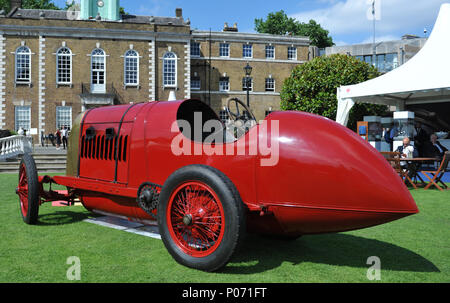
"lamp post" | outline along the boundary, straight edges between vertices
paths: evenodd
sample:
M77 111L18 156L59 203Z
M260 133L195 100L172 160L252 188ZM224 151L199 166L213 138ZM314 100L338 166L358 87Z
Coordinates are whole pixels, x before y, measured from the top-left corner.
M245 79L247 95L247 104L248 108L250 106L249 101L249 92L251 84L251 80L250 76L252 72L252 68L247 61L247 65L244 68L245 75Z
M372 65L376 67L377 67L376 62L376 47L375 42L376 44L375 33L376 35L375 26L376 21L375 12L376 14L375 7L375 0L373 0L372 3L372 8L373 26L373 38L372 61Z

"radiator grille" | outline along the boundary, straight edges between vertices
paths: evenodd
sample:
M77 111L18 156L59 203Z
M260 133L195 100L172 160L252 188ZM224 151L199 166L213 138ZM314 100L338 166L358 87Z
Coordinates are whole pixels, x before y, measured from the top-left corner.
M114 161L118 158L119 161L127 162L128 135L123 135L111 137L108 137L104 135L97 135L89 137L83 135L81 139L80 153L80 157L82 158L100 160L109 160Z

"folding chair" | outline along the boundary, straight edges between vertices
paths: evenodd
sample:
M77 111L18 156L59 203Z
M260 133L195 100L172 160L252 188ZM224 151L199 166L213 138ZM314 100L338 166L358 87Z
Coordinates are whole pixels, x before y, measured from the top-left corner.
M430 188L433 185L439 189L439 190L443 191L443 187L442 189L439 185L440 184L446 189L449 187L441 180L445 173L450 159L450 153L448 150L444 155L440 165L438 169L434 171L421 171L424 176L430 181L425 188L426 189Z
M389 162L394 169L395 169L396 164L394 163L396 162L395 160L396 158L400 158L401 154L402 153L396 152L381 152L381 153L385 159Z

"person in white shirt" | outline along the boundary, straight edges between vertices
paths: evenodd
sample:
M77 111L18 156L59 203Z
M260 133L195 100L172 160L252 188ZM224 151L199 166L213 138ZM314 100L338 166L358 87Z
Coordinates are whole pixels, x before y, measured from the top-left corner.
M62 139L63 147L65 150L67 146L68 148L68 140L67 142L68 135L68 131L66 126L65 126L61 128L61 134Z
M398 147L396 151L401 153L401 158L404 159L409 158L413 158L414 152L414 148L411 144L410 146L410 139L407 137L406 136L403 140L403 145ZM400 164L401 166L405 168L407 167L407 163L405 161L401 161Z

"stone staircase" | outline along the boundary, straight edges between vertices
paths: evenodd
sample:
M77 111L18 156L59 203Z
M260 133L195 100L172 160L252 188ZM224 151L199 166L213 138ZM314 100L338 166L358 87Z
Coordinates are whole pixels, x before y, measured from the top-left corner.
M37 166L38 174L47 173L52 173L65 174L66 168L66 150L61 149L57 150L54 146L46 147L36 146L32 154ZM0 173L18 174L20 159L15 159L4 162L0 162Z

